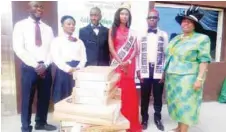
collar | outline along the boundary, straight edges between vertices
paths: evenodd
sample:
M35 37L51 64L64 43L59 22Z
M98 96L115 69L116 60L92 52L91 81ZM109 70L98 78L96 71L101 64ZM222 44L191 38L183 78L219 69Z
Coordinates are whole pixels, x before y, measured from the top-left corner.
M160 30L159 27L158 27L151 29L152 28L148 28L147 33L148 31L149 30L157 30L157 34L156 32L157 35ZM148 34L149 34L149 33L148 32Z
M27 19L29 21L33 23L37 22L29 16ZM42 24L43 23L41 19L39 20L39 24Z
M68 33L63 33L62 36L63 37L72 42L76 42L77 40L77 38L73 36L75 35L71 34L73 35L66 34Z
M62 36L68 38L70 36L74 37L73 36L75 35L71 34L73 35L66 34L68 33L63 32Z
M101 26L100 22L97 27L101 27ZM91 23L91 27L95 26L95 25Z
M157 30L158 30L158 27L154 28L149 28L148 26L148 29Z
M194 33L195 32L191 32L188 36L184 36L184 34L181 34L180 38L181 40L184 39L188 39L192 37Z

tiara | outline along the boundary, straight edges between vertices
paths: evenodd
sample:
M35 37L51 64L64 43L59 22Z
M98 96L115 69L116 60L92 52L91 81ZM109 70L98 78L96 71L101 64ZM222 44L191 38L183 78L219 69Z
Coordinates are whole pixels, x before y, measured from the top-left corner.
M131 4L128 2L122 2L120 8L124 8L130 10L131 8Z

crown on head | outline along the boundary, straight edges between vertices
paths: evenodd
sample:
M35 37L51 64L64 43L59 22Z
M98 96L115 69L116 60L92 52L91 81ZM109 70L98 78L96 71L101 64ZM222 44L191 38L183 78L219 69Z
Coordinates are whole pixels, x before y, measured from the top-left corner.
M128 2L122 2L120 8L124 8L130 10L131 8L131 4Z

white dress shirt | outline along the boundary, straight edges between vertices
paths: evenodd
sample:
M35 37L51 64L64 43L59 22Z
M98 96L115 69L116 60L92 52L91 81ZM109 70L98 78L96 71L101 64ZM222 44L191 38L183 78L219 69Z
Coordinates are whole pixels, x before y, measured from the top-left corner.
M97 36L99 32L99 29L98 28L94 28L93 31L94 31ZM93 27L94 26L91 22L91 27ZM98 27L101 27L101 24L99 24Z
M168 37L167 33L157 28L157 32L156 34L154 33L148 33L147 36L148 44L147 49L148 47L147 51L148 55L148 62L151 63L155 63L157 55L158 38L160 36L161 36L165 39L163 40L166 40L164 44L164 51L168 43Z
M68 72L72 67L66 63L74 60L76 61L80 61L80 62L77 67L78 68L83 68L87 62L86 51L84 44L81 40L77 38L77 40L78 41L74 42L68 40L68 35L64 34L64 35L59 36L55 38L52 42L51 47L51 53L53 61L57 66L57 67L65 72Z
M158 38L156 34L152 33L148 33L147 37L148 43L147 49L148 47L147 51L148 55L148 62L150 63L154 63L156 61L157 49L157 38Z
M16 54L25 64L34 68L35 68L39 65L38 64L39 61L43 61L46 66L48 66L51 62L50 50L50 46L51 42L54 37L51 27L41 21L39 25L41 34L42 44L41 46L36 46L35 41L35 22L31 17L27 17L29 18L20 21L15 24L13 34L13 49Z
M153 63L155 64L153 76L154 79L161 79L162 75L163 74L159 72L159 68L160 68L164 66L164 59L162 64L156 64L157 62L157 53L161 51L158 51L158 46L159 38L162 37L164 42L163 43L163 50L165 51L166 48L168 44L168 36L166 32L161 30L158 27L157 29L157 33L146 33L141 36L146 37L147 37L147 39L145 42L146 39L142 39L145 40L143 41L144 43L142 44L141 40L138 40L141 42L139 42L140 44L138 48L139 48L139 54L136 58L136 69L137 71L142 70L141 75L142 78L149 78L149 67L145 65L147 64L145 63ZM146 56L146 52L147 53L147 62L146 59L143 59L141 58ZM146 48L141 46L145 46L143 44L145 44L147 43L147 52L146 49ZM145 49L142 54L142 49L144 48ZM158 68L156 71L157 66ZM143 54L144 52L145 54ZM161 41L162 43L162 40Z

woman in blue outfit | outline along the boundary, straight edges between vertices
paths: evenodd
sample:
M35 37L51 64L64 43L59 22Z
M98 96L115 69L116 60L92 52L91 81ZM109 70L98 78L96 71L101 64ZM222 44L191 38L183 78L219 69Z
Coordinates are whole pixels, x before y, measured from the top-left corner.
M53 102L56 103L61 100L71 95L72 89L74 86L74 82L73 78L72 73L79 69L84 67L87 60L86 56L86 52L84 44L81 40L72 36L73 33L75 29L75 19L71 16L63 16L61 20L62 28L63 28L64 34L61 35L55 38L52 43L51 48L51 52L53 61L57 67L56 73L53 86Z

